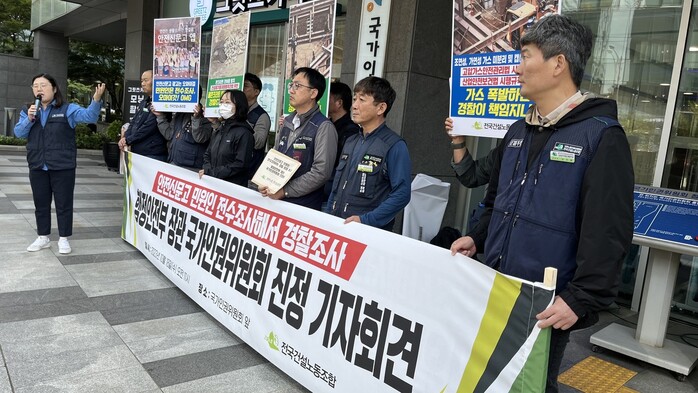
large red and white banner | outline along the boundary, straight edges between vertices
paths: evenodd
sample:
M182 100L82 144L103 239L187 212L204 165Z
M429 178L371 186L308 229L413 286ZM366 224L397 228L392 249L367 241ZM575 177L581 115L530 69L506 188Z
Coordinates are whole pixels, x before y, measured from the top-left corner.
M314 392L462 392L543 391L547 360L548 330L537 329L535 315L549 305L554 292L539 285L504 276L473 260L426 243L356 223L344 224L342 219L282 201L263 198L258 192L209 177L199 179L197 173L127 152L126 161L123 238L139 249L162 273L227 328L293 378Z

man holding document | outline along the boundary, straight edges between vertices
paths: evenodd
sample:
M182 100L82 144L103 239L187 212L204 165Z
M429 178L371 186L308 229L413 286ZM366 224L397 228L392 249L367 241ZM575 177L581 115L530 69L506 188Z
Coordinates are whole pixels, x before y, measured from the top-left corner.
M275 199L280 199L317 210L321 209L324 185L331 177L336 156L337 133L333 124L320 110L318 103L326 88L325 78L315 69L304 67L296 70L293 74L293 78L288 87L290 99L290 104L296 109L293 113L284 119L283 127L276 137L275 150L299 162L300 166L286 185L275 192L266 185L260 185L259 191L262 195ZM259 169L264 170L265 164Z

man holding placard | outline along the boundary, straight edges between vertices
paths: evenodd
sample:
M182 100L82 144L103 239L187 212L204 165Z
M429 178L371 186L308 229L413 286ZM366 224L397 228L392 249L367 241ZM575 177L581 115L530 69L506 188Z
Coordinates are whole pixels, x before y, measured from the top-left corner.
M609 306L616 298L620 268L631 243L633 231L633 165L628 142L623 129L618 122L616 102L579 91L592 44L592 34L589 28L565 16L549 15L539 21L522 38L521 63L516 69L522 96L534 102L525 117L512 125L495 152L485 204L487 208L475 229L452 244L450 251L472 257L480 250L484 250L485 264L505 274L533 281L543 281L544 269L550 266L559 270L554 304L536 316L540 328L552 327L548 365L547 392L557 392L557 378L570 330L590 326L598 320L597 312Z
M152 102L153 80L153 74L152 70L146 70L141 77L141 86L145 95L144 99L140 102L136 113L133 117L128 127L122 131L122 135L118 145L122 149L129 145L132 152L162 161L167 161L168 154L167 147L167 142L158 129L157 119L153 111Z
M281 199L320 211L323 199L323 186L331 176L336 156L337 140L337 133L333 124L321 111L318 103L326 88L326 82L324 76L316 70L308 67L303 67L295 70L288 86L290 103L296 110L284 119L283 128L277 134L275 145L275 150L298 161L301 165L286 185L274 193L266 186L259 186L260 193L273 199Z

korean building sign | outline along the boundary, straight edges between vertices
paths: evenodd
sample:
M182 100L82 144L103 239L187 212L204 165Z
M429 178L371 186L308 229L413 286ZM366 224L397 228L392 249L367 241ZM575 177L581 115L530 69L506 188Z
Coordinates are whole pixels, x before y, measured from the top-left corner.
M383 77L390 13L391 0L363 0L360 28L356 69L356 82L368 76Z

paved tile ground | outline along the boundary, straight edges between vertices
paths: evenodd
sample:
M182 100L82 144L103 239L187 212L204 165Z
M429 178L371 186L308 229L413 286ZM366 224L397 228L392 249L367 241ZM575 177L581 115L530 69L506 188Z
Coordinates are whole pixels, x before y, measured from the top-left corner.
M70 239L73 252L66 256L58 254L55 214L52 218L52 243L49 249L29 254L25 249L36 238L34 212L24 150L0 147L0 393L61 392L300 392L307 391L271 364L214 320L181 292L132 246L120 239L120 226L122 202L122 178L103 167L101 155L80 154L75 193L74 234Z
M101 156L83 152L79 155L75 202L74 234L71 238L72 254L65 256L58 254L54 214L51 248L30 254L24 250L36 238L34 214L24 150L10 147L0 147L0 393L60 392L302 392L306 390L276 368L210 317L197 305L175 287L134 248L120 239L122 185L120 177L103 166ZM594 328L573 333L562 367L563 371L592 355L639 373L624 386L642 392L698 392L698 378L694 372L685 382L677 382L669 372L614 353L592 354L588 339L592 333L612 321L624 321L607 312L601 324ZM695 328L678 325L669 328L672 333L698 333ZM623 309L613 312L632 322L633 314ZM561 392L578 392L573 388L562 385Z

